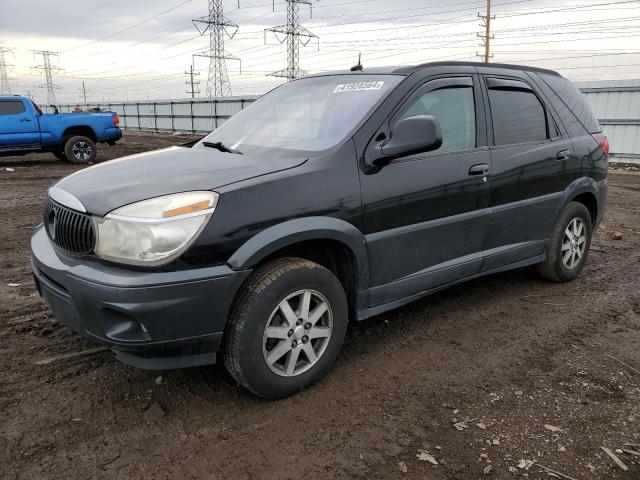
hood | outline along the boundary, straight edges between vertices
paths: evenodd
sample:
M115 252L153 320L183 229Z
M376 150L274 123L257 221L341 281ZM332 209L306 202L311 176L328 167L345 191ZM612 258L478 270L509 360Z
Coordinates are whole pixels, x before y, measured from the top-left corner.
M211 148L197 148L171 147L166 149L129 156L99 164L75 173L59 181L55 186L76 197L89 213L102 216L119 207L139 201L158 196L188 191L203 190L213 190L220 187L251 178L295 167L305 162L306 158L265 158L261 156L225 153Z

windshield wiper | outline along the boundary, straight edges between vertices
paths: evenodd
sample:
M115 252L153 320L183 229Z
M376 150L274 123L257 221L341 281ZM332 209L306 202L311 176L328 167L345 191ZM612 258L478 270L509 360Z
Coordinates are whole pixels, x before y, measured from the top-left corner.
M242 155L242 152L238 150L226 146L221 142L210 142L204 141L206 142L201 143L206 147L214 148L222 152Z

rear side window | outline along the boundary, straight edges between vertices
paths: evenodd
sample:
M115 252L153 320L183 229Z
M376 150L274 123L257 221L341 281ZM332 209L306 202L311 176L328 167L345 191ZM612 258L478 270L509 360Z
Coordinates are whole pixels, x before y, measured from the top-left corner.
M542 141L547 139L547 125L545 111L537 96L530 90L489 88L489 96L494 133L495 145L517 144L529 142Z
M578 89L569 81L562 77L545 74L540 74L540 76L549 86L573 113L584 127L591 133L597 133L602 131L598 121L586 99Z
M443 137L443 142L440 148L429 153L439 152L438 153L473 149L476 145L476 128L475 107L473 87L461 87L442 88L430 91L409 102L395 122L408 117L423 115L431 115L439 121Z
M15 100L10 100L8 101L0 101L0 115L14 115L19 114L25 112L24 104L20 101Z

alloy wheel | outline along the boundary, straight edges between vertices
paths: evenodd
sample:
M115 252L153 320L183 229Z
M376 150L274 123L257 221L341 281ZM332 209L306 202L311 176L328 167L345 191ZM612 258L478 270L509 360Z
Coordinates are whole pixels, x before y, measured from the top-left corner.
M83 141L80 141L73 144L72 151L75 158L79 160L88 160L91 156L92 152L92 148L88 143Z
M280 376L291 377L299 375L313 367L319 360L325 351L331 336L333 325L333 316L330 304L322 294L312 289L306 289L295 292L283 299L272 313L266 325L263 337L263 352L264 360L272 371Z
M563 240L561 253L563 265L568 269L573 269L577 267L585 253L587 242L587 229L583 219L576 217L571 220L565 230Z

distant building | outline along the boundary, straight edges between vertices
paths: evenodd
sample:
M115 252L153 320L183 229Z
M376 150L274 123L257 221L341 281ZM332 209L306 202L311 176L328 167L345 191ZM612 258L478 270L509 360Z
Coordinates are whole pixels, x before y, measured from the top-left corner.
M611 150L611 161L616 162L640 164L640 80L618 80L610 81L574 82L586 96L600 122L601 127L608 136Z

